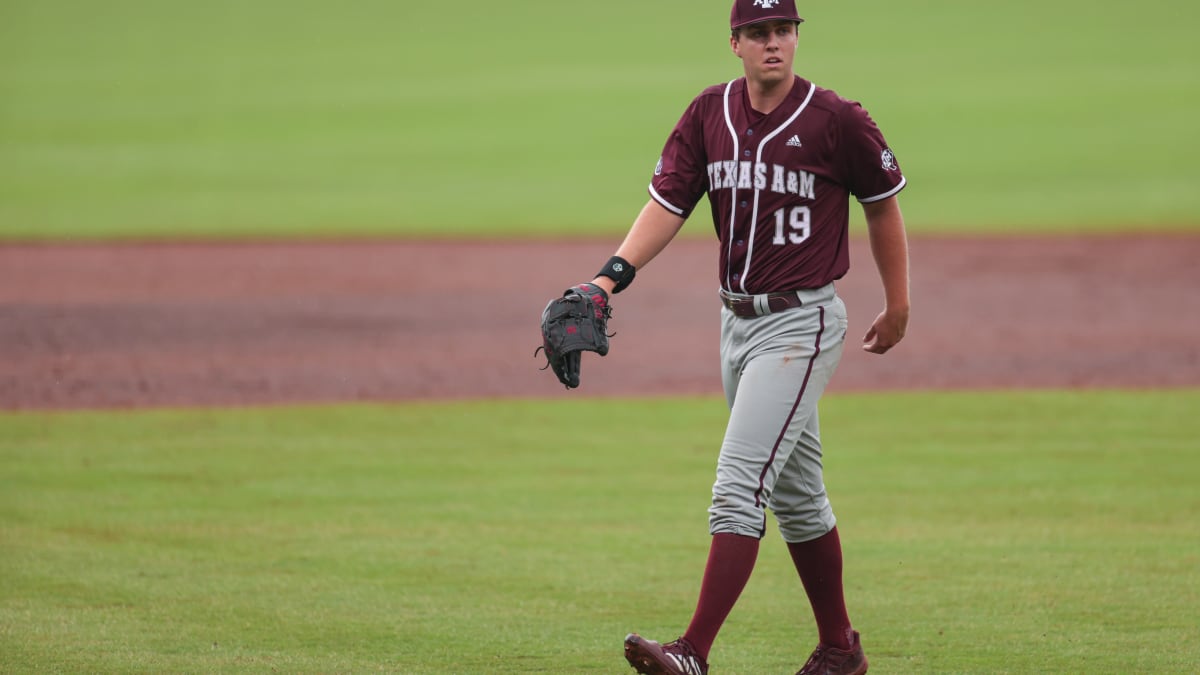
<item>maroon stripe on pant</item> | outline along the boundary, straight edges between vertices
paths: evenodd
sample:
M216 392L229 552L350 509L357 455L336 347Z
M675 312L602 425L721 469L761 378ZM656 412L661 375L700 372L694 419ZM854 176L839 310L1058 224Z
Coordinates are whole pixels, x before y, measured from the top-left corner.
M760 474L759 485L755 493L755 507L762 507L761 497L765 487L765 477L774 461L787 430L801 402L811 376L815 361L821 351L821 339L825 326L824 319L825 307L818 307L820 326L816 338L813 355L809 359L805 375L793 405L783 424L769 457Z

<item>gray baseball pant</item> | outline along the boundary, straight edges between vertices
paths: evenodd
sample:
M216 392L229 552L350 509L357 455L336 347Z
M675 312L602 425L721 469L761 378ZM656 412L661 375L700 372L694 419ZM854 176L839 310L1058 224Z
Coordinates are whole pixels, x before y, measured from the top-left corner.
M731 413L718 461L710 515L710 533L733 533L760 538L765 535L767 507L773 512L784 540L790 544L815 539L831 530L837 524L824 487L817 405L841 358L848 324L845 306L831 283L823 288L798 291L803 306L759 317L738 317L722 306L721 356L724 389Z

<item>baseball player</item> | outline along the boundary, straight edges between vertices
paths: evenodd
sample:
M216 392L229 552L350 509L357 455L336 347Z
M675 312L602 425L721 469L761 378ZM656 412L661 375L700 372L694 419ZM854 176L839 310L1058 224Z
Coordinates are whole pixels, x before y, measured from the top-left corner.
M862 349L883 355L903 338L909 315L908 258L905 228L896 196L906 184L895 157L875 123L861 106L795 75L793 65L800 19L793 0L735 0L731 12L731 49L743 64L744 76L703 90L690 104L667 139L649 187L650 196L618 250L592 281L567 290L567 301L590 303L583 319L607 317L609 293L620 292L674 237L706 193L719 245L717 271L721 320L721 369L730 415L717 463L709 517L711 544L694 614L682 637L664 644L631 633L624 641L625 658L644 675L706 675L710 648L752 573L770 509L792 557L816 620L820 642L798 674L859 675L868 667L858 633L853 628L843 599L842 552L836 522L823 481L817 405L841 357L847 328L846 309L833 284L848 271L848 204L852 195L864 209L872 253L883 284L884 308L864 335ZM556 372L568 387L578 385L578 354L572 365L560 354Z

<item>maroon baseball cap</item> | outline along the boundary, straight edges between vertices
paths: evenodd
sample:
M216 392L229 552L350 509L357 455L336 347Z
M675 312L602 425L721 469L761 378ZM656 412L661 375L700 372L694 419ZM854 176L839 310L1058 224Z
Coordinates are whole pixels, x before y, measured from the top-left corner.
M794 0L735 0L731 10L730 26L732 30L750 24L770 20L787 20L799 23L805 21L798 16Z

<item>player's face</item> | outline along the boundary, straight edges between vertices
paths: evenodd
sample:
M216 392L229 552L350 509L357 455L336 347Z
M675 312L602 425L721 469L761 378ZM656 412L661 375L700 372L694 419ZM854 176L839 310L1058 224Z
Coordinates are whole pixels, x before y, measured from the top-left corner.
M731 37L731 46L735 54L743 60L746 77L764 84L771 84L789 79L793 74L793 64L797 42L796 24L789 21L778 20L761 22L742 27L737 34Z

